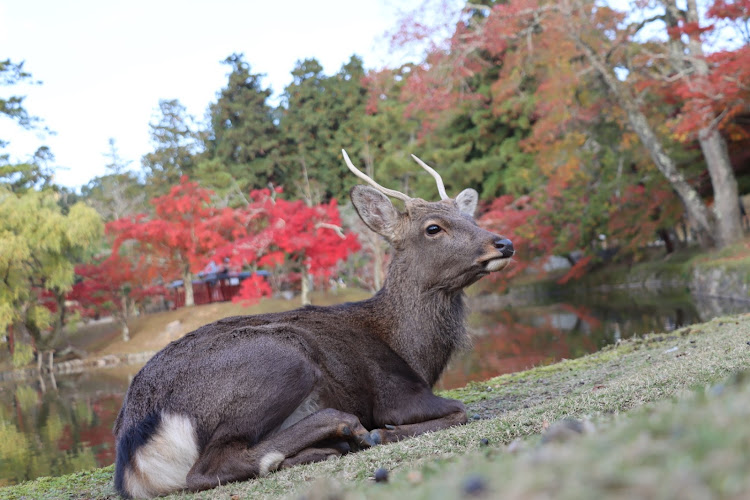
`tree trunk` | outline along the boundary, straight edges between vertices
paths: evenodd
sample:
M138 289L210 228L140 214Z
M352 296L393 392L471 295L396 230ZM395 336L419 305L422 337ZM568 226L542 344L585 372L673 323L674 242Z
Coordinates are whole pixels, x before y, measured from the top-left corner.
M11 324L8 328L8 347L10 356L12 357L14 353L15 347L15 337L13 325Z
M691 186L677 168L676 164L667 154L660 140L649 123L644 113L640 110L635 98L625 86L619 81L614 73L585 42L581 40L577 33L571 33L575 40L592 66L602 78L620 106L625 110L631 127L649 153L657 168L668 181L679 197L693 226L701 246L706 247L714 246L717 242L713 226L713 217L695 189Z
M126 318L119 318L119 320L121 328L122 338L123 342L129 342L130 338L130 333Z
M130 315L130 304L127 295L123 295L121 298L121 313L114 315L119 322L121 327L122 338L123 342L127 342L130 340L129 329L127 323L127 319Z
M709 172L714 193L714 214L717 222L718 230L717 238L719 247L727 246L740 240L743 235L738 187L731 164L728 153L726 142L716 128L706 128L699 131L699 140Z
M716 236L719 247L727 246L740 240L743 234L742 228L738 188L729 156L726 142L716 127L715 118L710 108L706 106L705 126L699 130L698 138L709 172L714 193L714 214L716 219L718 232ZM692 87L709 89L708 78L711 72L706 60L699 33L689 35L687 46L691 56L688 60L690 65L695 69L694 76L687 76ZM700 22L696 0L687 0L685 16L688 23L693 23L697 26Z
M674 251L674 245L671 238L670 234L668 230L663 228L656 231L659 236L665 244L665 250L667 254L672 254Z
M304 265L302 274L301 291L301 302L303 306L312 304L309 297L311 290L310 284L311 278L308 267Z
M194 294L192 282L192 278L193 276L189 268L188 268L183 271L183 284L185 292L185 296L184 307L190 307L194 306Z

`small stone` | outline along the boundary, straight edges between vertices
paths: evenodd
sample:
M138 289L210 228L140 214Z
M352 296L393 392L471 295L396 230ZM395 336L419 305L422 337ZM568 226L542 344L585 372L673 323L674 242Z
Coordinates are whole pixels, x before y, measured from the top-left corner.
M725 390L725 386L722 384L718 384L713 386L709 389L709 394L712 396L719 396L723 394Z
M411 470L407 475L407 479L410 483L415 485L418 484L422 483L423 479L422 473L421 472L416 470Z
M515 438L507 447L507 451L510 453L514 454L518 452L522 449L523 445L523 441L519 438Z
M381 483L382 482L388 482L389 474L388 470L384 468L379 468L375 471L374 476L375 482Z
M485 438L484 438L480 440L480 446L481 446L485 447L489 445L489 440Z
M488 488L485 480L480 476L471 476L465 480L462 487L463 493L469 496L480 496L486 493Z
M473 414L471 418L473 419L471 420L480 420L481 418L482 417L478 414Z
M542 437L542 444L546 444L554 442L561 443L569 440L577 435L586 434L590 433L594 431L593 425L588 421L568 417L557 421L547 428Z

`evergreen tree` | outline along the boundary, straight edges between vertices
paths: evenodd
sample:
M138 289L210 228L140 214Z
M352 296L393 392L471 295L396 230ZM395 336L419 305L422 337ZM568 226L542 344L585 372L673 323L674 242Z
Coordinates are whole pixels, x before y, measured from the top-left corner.
M366 90L361 82L364 72L361 60L354 55L335 76L328 77L323 74L323 68L316 59L300 61L292 72L293 82L285 89L284 106L281 112L281 132L284 139L284 162L288 173L286 187L306 198L310 205L332 198L345 199L349 188L355 181L342 174L340 149L362 142L364 129L362 123L365 114Z
M272 94L271 89L261 87L263 75L252 73L242 54L232 54L223 62L231 68L226 87L219 93L217 102L209 107L211 125L205 144L205 151L198 165L198 177L224 197L245 197L251 189L265 188L269 183L280 184L284 182L279 155L279 132L276 122L275 109L267 102Z
M114 138L109 138L109 151L104 154L107 161L105 167L107 174L93 179L86 185L81 188L82 197L99 213L106 222L118 219L136 213L143 208L145 201L145 187L139 181L136 174L127 169L131 161L121 157Z
M142 164L146 171L147 178L146 187L150 196L154 196L168 192L171 187L179 183L180 179L183 175L192 175L194 168L195 159L200 150L199 133L193 117L188 114L184 106L177 100L159 100L159 115L150 124L150 132L154 151L145 155L142 159Z
M39 188L49 185L52 180L52 173L48 165L54 158L46 145L41 147L27 160L19 162L12 160L8 154L1 151L10 143L0 136L0 183L16 192L22 192L35 187ZM25 97L17 95L6 96L0 97L0 118L7 118L14 122L23 129L29 130L38 128L40 119L29 114L23 104ZM24 63L15 63L7 59L0 62L0 86L12 86L21 83L37 83L31 81L32 75L24 70Z

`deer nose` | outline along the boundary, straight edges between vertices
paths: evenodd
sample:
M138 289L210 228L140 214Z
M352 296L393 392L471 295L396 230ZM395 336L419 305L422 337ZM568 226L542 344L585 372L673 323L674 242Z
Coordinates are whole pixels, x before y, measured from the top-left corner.
M500 251L503 257L506 258L513 256L515 252L511 240L506 238L502 238L494 241L494 245L496 249Z

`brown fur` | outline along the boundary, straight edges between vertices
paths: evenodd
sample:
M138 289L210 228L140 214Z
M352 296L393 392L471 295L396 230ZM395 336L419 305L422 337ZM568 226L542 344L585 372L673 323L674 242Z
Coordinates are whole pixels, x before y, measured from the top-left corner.
M198 329L164 348L134 377L115 425L118 450L116 484L121 495L153 495L165 493L157 487L160 479L139 468L135 456L170 456L148 447L168 446L160 436L178 434L163 431L164 415L189 419L193 426L184 430L185 439L194 439L200 456L187 473L182 487L197 491L265 474L274 469L304 463L466 422L465 410L460 402L435 396L431 390L454 351L467 344L462 289L505 263L513 252L511 242L478 227L472 219L477 193L467 190L454 200L428 202L417 199L407 201L405 213L399 213L385 196L372 188L358 186L352 190L352 200L365 224L389 240L395 250L384 287L370 300L327 307L308 306L291 312L226 318ZM437 224L442 230L430 236L425 228Z

